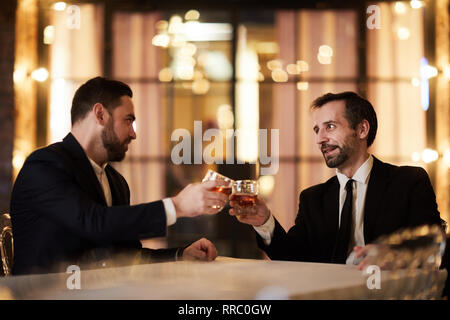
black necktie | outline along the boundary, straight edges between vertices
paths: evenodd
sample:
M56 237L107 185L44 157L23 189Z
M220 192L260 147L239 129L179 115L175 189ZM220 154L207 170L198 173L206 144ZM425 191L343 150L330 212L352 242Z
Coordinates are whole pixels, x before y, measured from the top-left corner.
M342 210L341 214L340 225L332 259L332 262L337 263L341 263L345 264L347 257L351 235L353 220L352 209L353 197L352 184L354 180L350 179L346 184L345 188L347 192L345 201Z

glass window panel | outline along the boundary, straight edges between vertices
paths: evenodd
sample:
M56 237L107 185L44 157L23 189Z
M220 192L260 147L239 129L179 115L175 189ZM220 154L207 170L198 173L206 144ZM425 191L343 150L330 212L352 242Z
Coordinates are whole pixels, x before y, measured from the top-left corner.
M145 13L121 13L114 13L113 20L113 39L114 43L113 52L113 74L115 78L134 79L156 79L160 68L161 60L161 49L152 45L152 40L156 33L156 22L161 19L161 14L157 12Z
M50 62L52 78L77 79L88 79L102 74L103 58L103 8L101 5L89 4L78 4L79 12L76 16L69 16L67 11L58 11L52 10L50 19L55 31L54 40L50 48L50 54L51 58Z
M357 23L356 12L349 10L300 10L297 16L298 30L298 49L299 53L297 58L306 61L309 65L309 71L305 72L305 77L331 78L336 77L357 77ZM331 64L320 64L318 57L319 52L323 52L325 57L330 54L329 50L319 51L320 47L324 45L329 46L332 50ZM328 58L322 58L321 61L327 62Z
M426 147L425 116L425 111L422 110L420 104L420 89L412 86L410 83L398 82L396 83L384 82L369 83L369 99L373 105L377 113L378 123L378 128L377 135L372 148L372 152L384 160L400 164L410 163L413 151L421 152Z
M50 63L50 81L49 114L47 130L48 143L61 141L70 130L71 126L70 112L73 96L77 88L88 79L102 74L103 56L103 9L102 5L86 4L79 4L75 16L69 16L67 12L51 10L50 21L55 30L53 42L49 49Z
M161 105L161 97L163 90L159 84L155 83L129 82L130 87L133 91L133 101L135 108L135 114L136 118L135 125L137 139L130 144L128 154L132 156L146 156L155 157L163 155L163 146L161 136L164 131L165 125L165 114Z
M379 29L367 29L367 69L369 77L393 78L391 77L404 78L420 77L420 58L424 56L423 27L423 19L424 9L414 9L407 5L404 6L405 13L398 13L395 9L396 1L389 3L377 3L380 9L380 19L383 26Z

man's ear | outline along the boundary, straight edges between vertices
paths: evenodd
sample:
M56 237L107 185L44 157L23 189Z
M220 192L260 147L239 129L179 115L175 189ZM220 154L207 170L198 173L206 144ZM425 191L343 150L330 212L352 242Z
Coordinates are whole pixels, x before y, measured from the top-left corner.
M361 123L358 125L357 129L357 133L358 137L362 140L367 138L370 130L370 126L369 122L365 119L363 119Z
M107 123L109 116L107 109L100 103L96 103L93 107L93 111L94 117L97 123L103 126Z

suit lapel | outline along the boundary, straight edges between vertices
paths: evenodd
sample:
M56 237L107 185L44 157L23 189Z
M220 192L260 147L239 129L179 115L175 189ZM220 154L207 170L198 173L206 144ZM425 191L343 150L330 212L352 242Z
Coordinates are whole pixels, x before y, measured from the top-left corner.
M78 181L83 189L88 190L89 194L95 195L97 200L106 205L106 200L104 195L103 190L91 164L84 151L81 146L75 138L70 132L63 140L62 144L65 149L72 155L72 159L74 160L74 165L78 168L76 178L77 176Z
M374 157L373 167L370 174L370 178L366 194L366 198L364 208L364 240L366 245L374 240L372 234L373 229L376 221L380 215L381 204L382 204L386 189L386 186L388 182L387 172L385 166L381 161Z
M110 187L112 199L112 204L113 206L118 205L125 205L129 204L129 203L126 191L117 174L113 168L109 165L107 165L105 169Z

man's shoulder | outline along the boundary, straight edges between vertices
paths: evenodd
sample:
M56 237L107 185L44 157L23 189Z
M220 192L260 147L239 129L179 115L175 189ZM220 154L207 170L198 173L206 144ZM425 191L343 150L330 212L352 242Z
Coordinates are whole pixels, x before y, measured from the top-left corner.
M428 178L428 174L424 168L417 166L403 165L399 166L381 161L377 159L375 160L379 163L374 164L386 172L387 172L388 177L389 175L392 179L413 180Z
M35 150L28 156L27 161L59 161L65 158L69 157L67 150L63 147L62 142L57 142L41 148Z
M332 176L334 177L329 178L326 182L314 185L305 189L301 192L300 196L307 197L318 196L323 194L334 188L338 187L339 183L336 176Z

